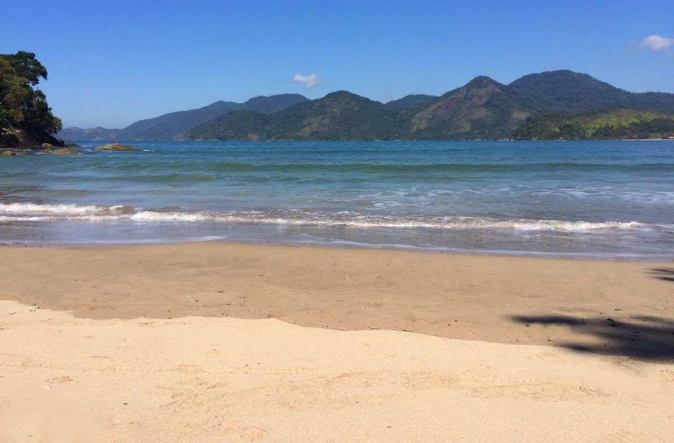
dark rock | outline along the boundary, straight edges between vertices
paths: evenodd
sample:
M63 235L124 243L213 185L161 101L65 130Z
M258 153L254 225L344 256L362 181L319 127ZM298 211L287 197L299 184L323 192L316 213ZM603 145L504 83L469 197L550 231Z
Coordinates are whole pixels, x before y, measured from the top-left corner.
M48 134L37 132L30 128L26 128L19 126L18 126L0 131L0 146L10 148L47 149L42 147L42 144L48 144L57 147L63 147L63 142Z
M136 148L131 146L118 143L113 143L115 144L109 144L96 147L94 150L99 151L114 151L118 152L125 151L140 151L140 150Z
M68 148L79 147L81 146L75 143L65 143L64 146L64 147Z
M19 144L19 140L17 136L13 133L0 131L0 147L9 148L16 148Z

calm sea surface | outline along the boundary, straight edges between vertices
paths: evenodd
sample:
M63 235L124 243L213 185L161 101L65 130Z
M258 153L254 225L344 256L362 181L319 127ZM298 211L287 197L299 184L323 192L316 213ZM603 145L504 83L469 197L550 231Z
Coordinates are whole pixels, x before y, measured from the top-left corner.
M81 143L87 154L79 156L52 156L0 157L0 244L27 245L125 243L212 240L261 243L404 248L438 251L656 260L674 260L674 141L595 141L583 142L135 142L141 153L93 153L90 148L101 143Z

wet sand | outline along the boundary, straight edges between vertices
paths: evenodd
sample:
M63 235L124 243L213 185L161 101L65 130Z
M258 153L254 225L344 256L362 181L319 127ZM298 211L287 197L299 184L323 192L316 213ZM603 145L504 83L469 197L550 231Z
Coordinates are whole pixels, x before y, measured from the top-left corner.
M334 249L207 243L194 244L61 248L0 248L3 263L0 298L71 313L76 317L97 319L136 318L173 319L188 316L252 318L277 318L296 325L341 330L383 329L409 331L441 337L519 344L594 346L594 351L649 358L674 351L672 347L660 349L674 319L674 263L616 262L438 254L383 250Z
M200 243L196 244L61 248L0 248L3 265L0 283L0 440L4 442L47 441L482 441L667 441L674 428L674 265L665 263L612 262L434 254L383 250L355 250Z

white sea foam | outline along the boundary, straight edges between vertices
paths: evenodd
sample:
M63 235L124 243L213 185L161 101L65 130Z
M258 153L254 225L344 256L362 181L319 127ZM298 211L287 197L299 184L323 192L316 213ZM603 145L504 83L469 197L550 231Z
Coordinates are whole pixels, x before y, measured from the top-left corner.
M75 215L82 214L94 214L99 213L112 208L90 205L83 205L65 204L51 205L28 203L11 203L9 204L0 204L0 214L33 214L37 213L67 215L71 214Z
M46 221L68 221L91 222L125 221L143 223L193 223L200 222L223 223L247 223L281 225L340 226L357 228L440 229L546 231L575 232L608 231L661 228L632 221L628 222L611 221L601 222L550 220L507 219L502 220L490 218L456 217L386 216L348 211L341 211L336 213L310 212L299 210L271 211L235 211L222 213L214 212L165 211L139 210L120 205L108 207L93 205L45 205L29 203L0 204L0 222L25 221L35 222Z
M30 221L44 221L48 220L48 219L44 217L34 216L0 216L0 222L7 222Z
M207 221L212 218L205 214L201 213L177 212L166 212L144 211L140 211L125 218L127 218L131 220L147 222L163 222L170 221L193 222Z

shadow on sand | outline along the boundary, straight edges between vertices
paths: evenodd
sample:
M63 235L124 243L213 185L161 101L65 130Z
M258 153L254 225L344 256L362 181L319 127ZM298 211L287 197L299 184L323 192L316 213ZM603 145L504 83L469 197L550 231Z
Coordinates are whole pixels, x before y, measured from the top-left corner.
M674 268L654 268L650 270L651 275L660 280L674 282Z
M512 320L526 325L533 324L568 327L575 333L591 339L591 344L586 341L562 343L561 346L578 351L626 357L647 361L674 362L674 320L652 316L636 316L626 320L615 320L609 317L582 318L570 316L514 316Z

